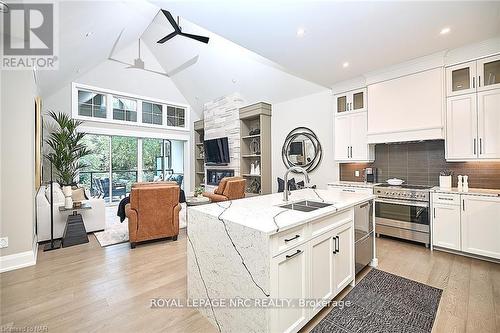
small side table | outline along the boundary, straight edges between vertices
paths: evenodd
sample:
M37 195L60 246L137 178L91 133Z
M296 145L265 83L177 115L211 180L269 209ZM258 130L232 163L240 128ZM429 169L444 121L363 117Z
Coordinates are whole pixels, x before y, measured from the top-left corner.
M67 247L87 243L89 242L82 215L77 212L80 210L84 210L93 209L89 203L84 203L79 207L75 207L67 209L63 206L58 207L60 212L71 211L73 212L68 216L67 221L63 235L62 240L62 247Z
M186 205L189 206L196 206L201 205L208 204L210 203L210 199L206 197L202 196L194 197L196 196L187 196L186 199Z

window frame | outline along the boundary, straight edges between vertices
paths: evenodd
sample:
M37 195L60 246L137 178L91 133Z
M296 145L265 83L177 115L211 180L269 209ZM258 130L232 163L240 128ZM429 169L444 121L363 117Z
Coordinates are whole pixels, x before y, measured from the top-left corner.
M95 123L108 123L139 127L144 127L158 129L165 129L184 132L189 132L191 127L190 120L190 107L186 104L172 102L143 96L135 95L113 90L101 88L72 82L72 118ZM78 90L104 95L106 99L106 118L100 118L98 117L79 115ZM132 121L113 119L113 101L115 97L128 99L136 102L137 121ZM162 125L144 123L142 119L142 102L161 105L162 109ZM184 127L174 126L168 125L167 118L167 107L171 107L184 109Z
M141 103L142 103L142 116L141 114L143 124L149 124L153 125L162 126L164 125L164 105L162 104L152 102L143 100ZM155 112L154 107L155 105L160 107L160 110L161 124L158 124L154 123L155 116ZM148 113L148 117L150 114L151 118L151 123L145 122L144 117L145 113ZM144 110L144 104L150 104L151 106L151 112L147 111Z

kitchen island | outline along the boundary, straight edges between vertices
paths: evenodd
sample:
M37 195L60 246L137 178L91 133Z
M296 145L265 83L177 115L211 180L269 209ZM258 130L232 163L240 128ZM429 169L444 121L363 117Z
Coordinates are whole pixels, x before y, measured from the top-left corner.
M375 199L372 194L349 193L325 190L304 189L292 192L288 202L284 202L280 193L189 208L188 235L188 264L187 268L188 286L188 298L193 301L208 300L199 310L220 332L296 332L332 299L349 284L354 285L354 206ZM303 300L312 300L304 305Z

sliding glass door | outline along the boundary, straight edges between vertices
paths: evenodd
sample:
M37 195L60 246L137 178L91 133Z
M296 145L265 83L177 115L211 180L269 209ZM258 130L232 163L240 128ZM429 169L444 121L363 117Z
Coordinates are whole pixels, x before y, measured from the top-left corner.
M87 134L83 142L92 153L81 160L85 167L80 173L79 178L80 183L91 189L91 195L95 197L104 198L107 203L118 202L130 193L132 184L138 181L154 181L165 180L176 181L183 189L184 179L184 141L149 138L143 138Z

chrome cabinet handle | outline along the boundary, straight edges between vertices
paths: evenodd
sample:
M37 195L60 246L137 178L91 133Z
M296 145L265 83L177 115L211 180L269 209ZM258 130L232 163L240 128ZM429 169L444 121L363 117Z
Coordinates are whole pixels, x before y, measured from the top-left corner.
M481 76L478 76L478 87L481 87Z
M349 146L347 146L347 150L348 156L346 157L350 158L349 153Z
M474 138L473 141L473 154L476 155L476 138Z
M463 206L462 204L463 208L463 211L465 211L465 199L463 199Z
M335 245L336 249L335 250L337 254L339 251L339 236L335 236L336 240Z
M296 239L300 237L300 235L296 235L293 237L288 239L284 239L284 242L288 242Z
M436 218L436 208L433 208L433 217Z
M472 80L472 88L475 88L475 77L473 77Z
M301 253L302 252L301 250L297 250L294 254L288 255L286 255L286 259L289 259Z
M482 138L479 138L479 153L482 154Z
M352 148L352 146L350 146L350 153L351 159L353 157Z

